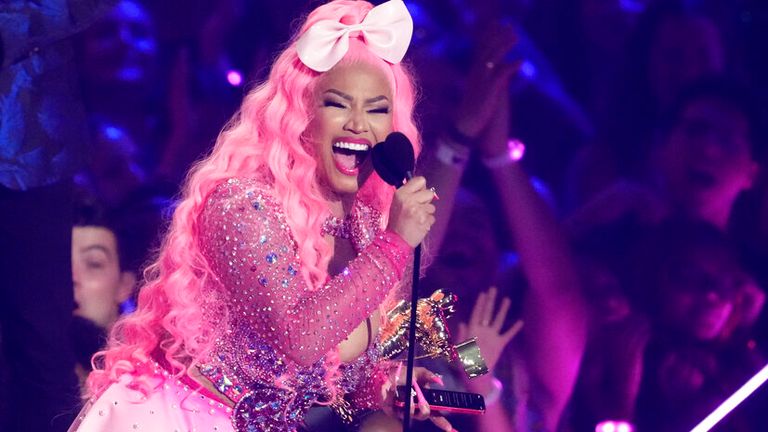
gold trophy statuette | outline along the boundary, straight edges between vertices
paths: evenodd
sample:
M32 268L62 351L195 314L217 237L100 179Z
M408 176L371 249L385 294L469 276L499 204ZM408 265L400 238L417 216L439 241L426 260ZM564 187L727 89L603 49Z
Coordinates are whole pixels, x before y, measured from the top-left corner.
M455 311L454 307L457 300L456 296L438 289L430 297L419 299L417 305L416 338L424 353L417 358L445 358L451 361L459 360L465 372L469 378L474 378L489 372L476 342L476 338L472 338L462 342L455 346L450 343L450 332L447 325L447 320ZM408 344L408 324L410 317L410 306L405 300L401 300L392 310L387 313L388 323L381 330L381 344L384 358L393 359L405 351Z

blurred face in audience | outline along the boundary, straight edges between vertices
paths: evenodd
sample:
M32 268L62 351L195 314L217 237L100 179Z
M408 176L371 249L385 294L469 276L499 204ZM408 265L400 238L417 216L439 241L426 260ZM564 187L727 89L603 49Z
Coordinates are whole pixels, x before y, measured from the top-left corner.
M678 259L672 261L665 271L661 281L661 292L663 297L662 318L665 323L686 336L703 341L714 339L721 335L733 311L734 301L744 279L740 269L728 252L712 246L694 247Z
M157 55L157 44L154 30L150 17L144 8L137 2L124 0L118 3L110 14L97 22L83 34L83 72L87 80L96 84L133 83L145 82L150 79L151 70Z
M751 156L749 126L746 118L741 112L716 100L708 99L699 99L691 101L682 111L679 119L664 143L661 153L661 170L672 199L685 210L692 215L715 208L730 209L740 193L751 186L757 174L758 165Z
M725 69L725 53L720 31L709 18L689 16L690 17L668 17L662 21L653 39L650 54L648 76L650 86L656 100L662 108L668 107L685 87L703 77L719 74Z
M104 227L94 226L75 226L72 231L72 272L76 307L74 314L90 320L101 327L108 328L114 323L119 314L119 304L130 297L135 281L134 273L121 271L117 246L117 240L112 231Z
M588 300L593 325L599 325L620 322L628 317L632 312L628 298L624 294L624 290L618 277L609 267L596 258L585 256L579 256L579 268L585 293Z

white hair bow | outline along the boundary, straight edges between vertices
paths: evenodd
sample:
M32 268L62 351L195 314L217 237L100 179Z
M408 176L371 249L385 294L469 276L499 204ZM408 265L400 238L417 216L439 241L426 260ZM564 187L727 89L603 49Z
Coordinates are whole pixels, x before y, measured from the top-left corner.
M348 51L350 33L360 31L363 35L365 42L369 49L381 58L393 64L401 61L407 50L413 31L413 21L405 5L402 0L391 0L371 9L360 24L347 25L333 20L321 20L312 25L297 41L296 48L300 60L308 67L318 72L324 72L330 69L340 61Z

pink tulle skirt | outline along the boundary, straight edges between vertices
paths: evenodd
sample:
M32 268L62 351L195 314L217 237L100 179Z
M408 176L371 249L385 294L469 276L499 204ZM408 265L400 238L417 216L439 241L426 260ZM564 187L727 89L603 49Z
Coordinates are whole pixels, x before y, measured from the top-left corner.
M98 396L89 401L69 430L69 432L144 431L182 432L195 431L211 431L234 432L231 420L232 409L220 402L204 389L191 383L186 383L166 374L153 375L149 380L155 390L146 395L130 386L133 377L129 374L125 374Z

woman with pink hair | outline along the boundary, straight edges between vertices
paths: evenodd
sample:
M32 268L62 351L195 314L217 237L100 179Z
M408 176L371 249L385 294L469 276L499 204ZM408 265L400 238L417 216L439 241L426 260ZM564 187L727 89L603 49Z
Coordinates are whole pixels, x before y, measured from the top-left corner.
M391 399L390 367L381 359L376 337L386 305L396 298L413 248L420 243L434 222L433 194L422 177L415 177L396 191L374 174L368 152L394 130L404 133L418 150L419 136L412 119L414 92L410 76L400 63L410 40L412 21L402 1L393 0L376 7L364 1L337 0L317 8L309 15L295 38L276 60L267 81L247 94L238 113L220 135L212 153L193 168L157 260L149 269L136 312L115 324L107 349L95 357L96 369L88 379L90 398L72 431L143 430L295 431L307 428L306 415L312 406L329 406L349 425L358 424L365 413L382 409ZM439 380L425 369L416 378ZM428 409L420 404L420 417L428 416Z

